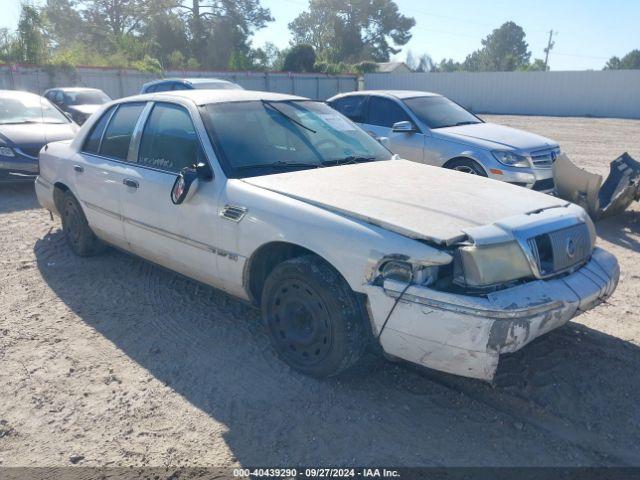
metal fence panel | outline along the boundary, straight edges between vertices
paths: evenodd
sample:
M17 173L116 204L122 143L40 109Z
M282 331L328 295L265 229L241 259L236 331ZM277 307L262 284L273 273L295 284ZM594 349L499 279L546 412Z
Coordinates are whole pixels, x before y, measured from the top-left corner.
M367 89L390 89L430 91L444 95L477 113L611 117L640 119L640 70L619 70L613 71L539 72L457 72L447 73L365 74L364 82Z
M56 70L31 66L18 66L0 65L0 88L26 90L41 94L46 88L69 86L84 86L102 89L113 98L117 98L137 94L144 83L155 79L159 76L135 71L88 67L79 67L67 73ZM356 76L350 75L300 74L283 72L247 72L185 71L166 71L163 77L177 77L181 78L206 77L222 78L237 83L247 90L258 90L294 94L320 100L324 100L338 93L357 89L358 81Z

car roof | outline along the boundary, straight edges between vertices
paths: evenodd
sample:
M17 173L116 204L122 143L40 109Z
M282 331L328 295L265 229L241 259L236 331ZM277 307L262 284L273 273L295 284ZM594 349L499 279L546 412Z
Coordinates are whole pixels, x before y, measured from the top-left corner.
M30 96L42 98L40 95L31 92L19 90L0 89L0 98L14 97L19 96Z
M86 87L54 87L56 88L51 88L46 90L45 93L49 92L50 91L58 90L64 92L70 92L91 91L102 92L102 90L96 88Z
M442 96L436 93L423 91L405 90L358 90L360 91L347 92L334 96L331 100L348 96L357 95L376 95L399 99L403 99L419 97L427 97Z
M258 101L262 100L273 101L302 100L309 100L308 98L292 95L272 92L232 89L206 90L208 89L181 90L150 93L127 97L121 101L133 102L134 101L161 101L164 99L185 99L190 100L197 105L202 105L218 103L250 101Z
M216 78L212 78L196 77L194 78L166 78L154 80L146 83L143 85L146 87L163 83L170 82L176 82L193 84L212 83L221 83L232 84L234 83L227 80Z

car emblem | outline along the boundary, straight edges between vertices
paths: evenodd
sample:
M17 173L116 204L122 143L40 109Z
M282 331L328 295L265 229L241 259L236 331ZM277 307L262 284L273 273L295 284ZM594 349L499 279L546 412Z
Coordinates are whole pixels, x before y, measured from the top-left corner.
M566 248L566 252L569 258L573 258L575 256L576 252L576 246L574 240L570 237L567 241Z

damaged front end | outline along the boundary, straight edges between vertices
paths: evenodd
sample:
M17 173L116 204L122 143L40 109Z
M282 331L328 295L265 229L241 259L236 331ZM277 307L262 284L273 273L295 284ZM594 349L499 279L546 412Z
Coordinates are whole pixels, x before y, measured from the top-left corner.
M594 248L595 232L593 225L582 209L573 204L506 219L493 225L470 229L465 240L449 248L450 262L446 264L428 265L391 258L380 263L377 277L366 286L373 323L383 349L388 354L441 371L491 381L497 368L500 354L514 352L536 338L564 324L578 314L595 306L613 293L619 277L619 270L616 258L602 249Z
M610 163L610 174L603 184L602 176L591 173L574 165L565 154L561 154L554 163L553 170L557 195L562 198L582 206L594 220L618 214L627 209L633 201L640 201L640 163L633 159L627 152Z

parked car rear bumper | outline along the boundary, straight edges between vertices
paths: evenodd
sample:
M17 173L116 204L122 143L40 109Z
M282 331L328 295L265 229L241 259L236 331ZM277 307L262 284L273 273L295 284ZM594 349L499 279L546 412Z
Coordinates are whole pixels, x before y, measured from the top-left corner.
M425 366L450 373L491 381L497 369L500 354L515 352L536 338L564 324L577 315L595 306L612 294L619 279L619 267L615 257L602 249L596 248L590 261L574 273L555 279L534 281L479 297L454 294L419 286L406 287L405 283L386 280L383 287L370 286L368 294L370 311L376 325L381 327L399 295L404 291L401 299L394 308L380 337L382 348L389 354Z

